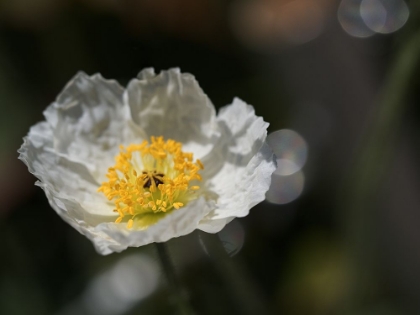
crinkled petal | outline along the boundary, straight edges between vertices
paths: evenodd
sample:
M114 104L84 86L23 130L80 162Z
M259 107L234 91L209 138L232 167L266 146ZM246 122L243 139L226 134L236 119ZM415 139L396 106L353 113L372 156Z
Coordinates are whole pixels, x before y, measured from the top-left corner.
M44 114L53 132L53 145L56 152L65 156L70 160L84 164L96 179L103 182L106 171L102 165L113 165L113 157L117 154L119 145L140 142L145 138L144 132L132 122L129 109L123 102L124 89L114 80L106 80L99 74L89 76L80 71L66 86L54 102L45 110Z
M128 85L125 100L130 109L133 121L149 135L157 135L173 139L182 143L185 152L194 152L195 158L200 158L205 155L211 150L216 139L218 137L215 110L210 100L204 93L193 76L187 73L180 73L180 69L171 69L156 75L153 68L142 70L137 79L133 79Z
M104 223L97 226L96 230L104 233L119 244L118 248L112 247L113 251L119 252L129 247L137 247L149 244L155 242L165 242L172 238L189 234L195 230L200 220L216 206L212 200L207 201L203 198L199 198L189 203L188 205L170 213L153 225L143 230L130 230L126 228L126 224L122 223L118 224L108 223ZM101 253L106 254L103 248L99 248L95 242L96 249Z
M19 157L28 167L29 171L39 178L37 185L43 189L51 206L60 216L65 221L82 234L86 236L99 247L104 249L103 253L112 253L109 249L118 244L101 231L95 231L93 225L98 224L106 220L113 220L115 216L112 212L112 207L102 200L93 200L102 196L91 192L96 190L97 184L88 171L82 164L70 161L64 157L58 155L54 152L53 143L53 135L50 126L47 122L42 122L32 127L28 135L24 140L24 143L19 150L20 155ZM86 204L87 208L84 207L80 204L87 203L101 205L100 209L103 213L95 213L93 209ZM93 212L93 213L86 211L86 208Z
M256 116L253 107L248 105L239 99L235 98L232 104L221 109L217 119L222 134L213 151L202 160L206 168L203 173L203 180L206 184L206 188L217 195L217 208L204 218L200 223L199 228L207 232L218 232L235 217L242 217L247 215L252 207L265 199L265 194L269 187L271 180L271 175L276 167L273 153L265 142L268 124L260 117Z
M73 207L73 213L62 212L62 209L54 208L61 215L73 217L78 220L82 220L91 225L95 225L106 220L113 220L117 217L113 211L112 203L108 203L105 197L97 192L99 184L88 170L84 164L72 161L65 156L54 151L52 130L47 122L42 122L32 127L22 146L19 151L20 155L19 157L27 165L30 172L32 173L40 180L39 185L54 198L76 202L80 207Z
M103 255L111 254L113 252L120 251L120 244L105 233L88 224L86 221L78 217L83 210L81 206L75 201L55 196L53 192L45 187L44 185L40 184L41 188L43 188L51 206L62 218L65 221L80 233L92 241L97 251Z

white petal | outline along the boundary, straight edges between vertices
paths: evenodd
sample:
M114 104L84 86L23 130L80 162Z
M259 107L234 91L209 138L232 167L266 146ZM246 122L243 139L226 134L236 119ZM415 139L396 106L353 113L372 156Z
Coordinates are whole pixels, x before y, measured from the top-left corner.
M95 225L106 220L115 220L116 216L112 211L113 209L112 204L108 203L105 197L96 191L100 185L83 164L69 160L66 156L61 155L54 151L52 131L47 122L42 122L32 127L22 146L19 151L20 155L19 158L24 161L28 167L30 172L40 179L39 185L54 198L59 198L77 202L79 207L74 215L79 220L83 220L91 225ZM60 215L66 214L56 209Z
M140 80L134 78L128 85L125 100L129 105L134 122L140 126L149 136L163 136L183 143L184 152L194 152L195 158L200 158L210 151L217 136L217 127L215 119L215 108L199 86L192 74L180 73L179 69L171 69L167 71L162 71L159 75L155 75L154 70L150 68L142 71L138 76Z
M196 229L200 220L215 207L213 201L207 201L203 198L200 198L191 202L185 206L169 214L155 224L144 230L128 230L125 223L116 224L110 223L104 223L97 226L96 230L105 233L111 238L119 243L118 249L113 246L112 251L120 252L128 247L137 247L149 244L155 242L165 242L172 238L189 234ZM103 254L107 252L101 252L104 248L100 249L97 245L97 250Z
M232 218L246 216L251 208L265 199L265 194L269 187L271 180L271 175L275 169L275 162L273 153L265 142L268 123L264 122L262 118L256 116L253 107L235 98L233 104L225 107L221 110L217 118L222 134L220 141L209 155L202 159L206 167L203 174L204 181L207 188L217 194L217 209L213 211L200 222L199 229L210 232L216 232L223 228Z
M232 217L220 219L211 219L211 216L207 216L209 217L203 219L200 221L198 229L208 233L217 233L221 231L226 225L232 221L236 217Z
M52 190L46 189L41 185L45 192L51 206L64 220L79 232L84 235L93 242L97 251L103 255L106 255L118 250L120 248L120 244L101 231L96 229L85 222L83 219L79 218L81 211L81 206L77 202L63 198L58 197L53 195Z
M114 163L114 157L118 152L118 148L121 143L125 145L135 141L140 143L145 136L141 129L132 123L128 107L124 105L123 100L124 89L114 80L106 80L99 74L90 77L80 71L67 85L54 102L45 110L44 114L53 132L53 145L56 152L65 156L72 161L83 163L97 180L103 181L107 168Z

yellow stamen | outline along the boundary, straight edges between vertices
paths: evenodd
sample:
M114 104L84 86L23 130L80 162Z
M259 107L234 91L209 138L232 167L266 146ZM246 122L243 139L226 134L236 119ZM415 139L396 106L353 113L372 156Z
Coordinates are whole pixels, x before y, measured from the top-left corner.
M178 209L183 206L183 203L179 202L175 202L174 204L173 202L173 206L177 209Z
M130 219L127 224L127 228L131 229L133 225L134 222L133 219Z
M195 184L202 179L198 172L204 168L202 161L193 159L193 153L182 152L182 144L170 139L166 141L161 137L151 137L150 143L146 140L139 144L132 144L126 147L120 145L120 153L115 157L116 164L108 169L106 176L108 180L99 187L98 192L102 192L107 198L115 203L115 210L119 215L115 222L119 223L123 221L127 222L127 228L131 229L137 219L136 227L139 227L139 222L156 222L142 217L160 213L167 213L178 209L197 197L196 191L201 188ZM140 228L145 228L140 223Z
M204 169L204 165L202 163L198 158L196 161L196 162L200 168L200 169Z

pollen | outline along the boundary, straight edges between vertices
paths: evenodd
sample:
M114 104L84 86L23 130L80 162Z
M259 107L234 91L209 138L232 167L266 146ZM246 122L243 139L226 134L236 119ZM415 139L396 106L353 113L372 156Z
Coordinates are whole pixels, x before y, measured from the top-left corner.
M194 161L192 153L182 151L182 144L171 139L165 141L163 137L151 137L150 142L146 140L139 144L132 144L125 147L120 145L120 152L115 158L116 164L108 169L106 176L108 180L99 187L98 192L102 192L107 198L115 204L115 212L120 214L115 223L126 222L128 228L142 228L146 227L141 222L150 222L155 221L166 213L177 210L184 206L190 201L197 198L200 187L197 185L201 180L200 170L204 169L202 162L198 159ZM151 219L150 215L156 215L156 220Z

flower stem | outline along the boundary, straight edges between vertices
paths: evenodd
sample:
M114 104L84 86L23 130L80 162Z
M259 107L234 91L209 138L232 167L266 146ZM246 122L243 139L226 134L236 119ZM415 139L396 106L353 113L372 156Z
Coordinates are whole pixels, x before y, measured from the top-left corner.
M162 268L167 280L172 295L175 301L178 312L181 315L190 315L194 314L194 313L185 295L185 291L179 280L176 275L175 269L171 260L166 243L155 243L158 255L161 262Z
M241 260L235 258L235 263L227 253L217 234L211 234L203 232L200 232L200 238L217 271L224 282L225 285L240 314L252 315L255 314L269 314L263 295L246 270L245 266Z

